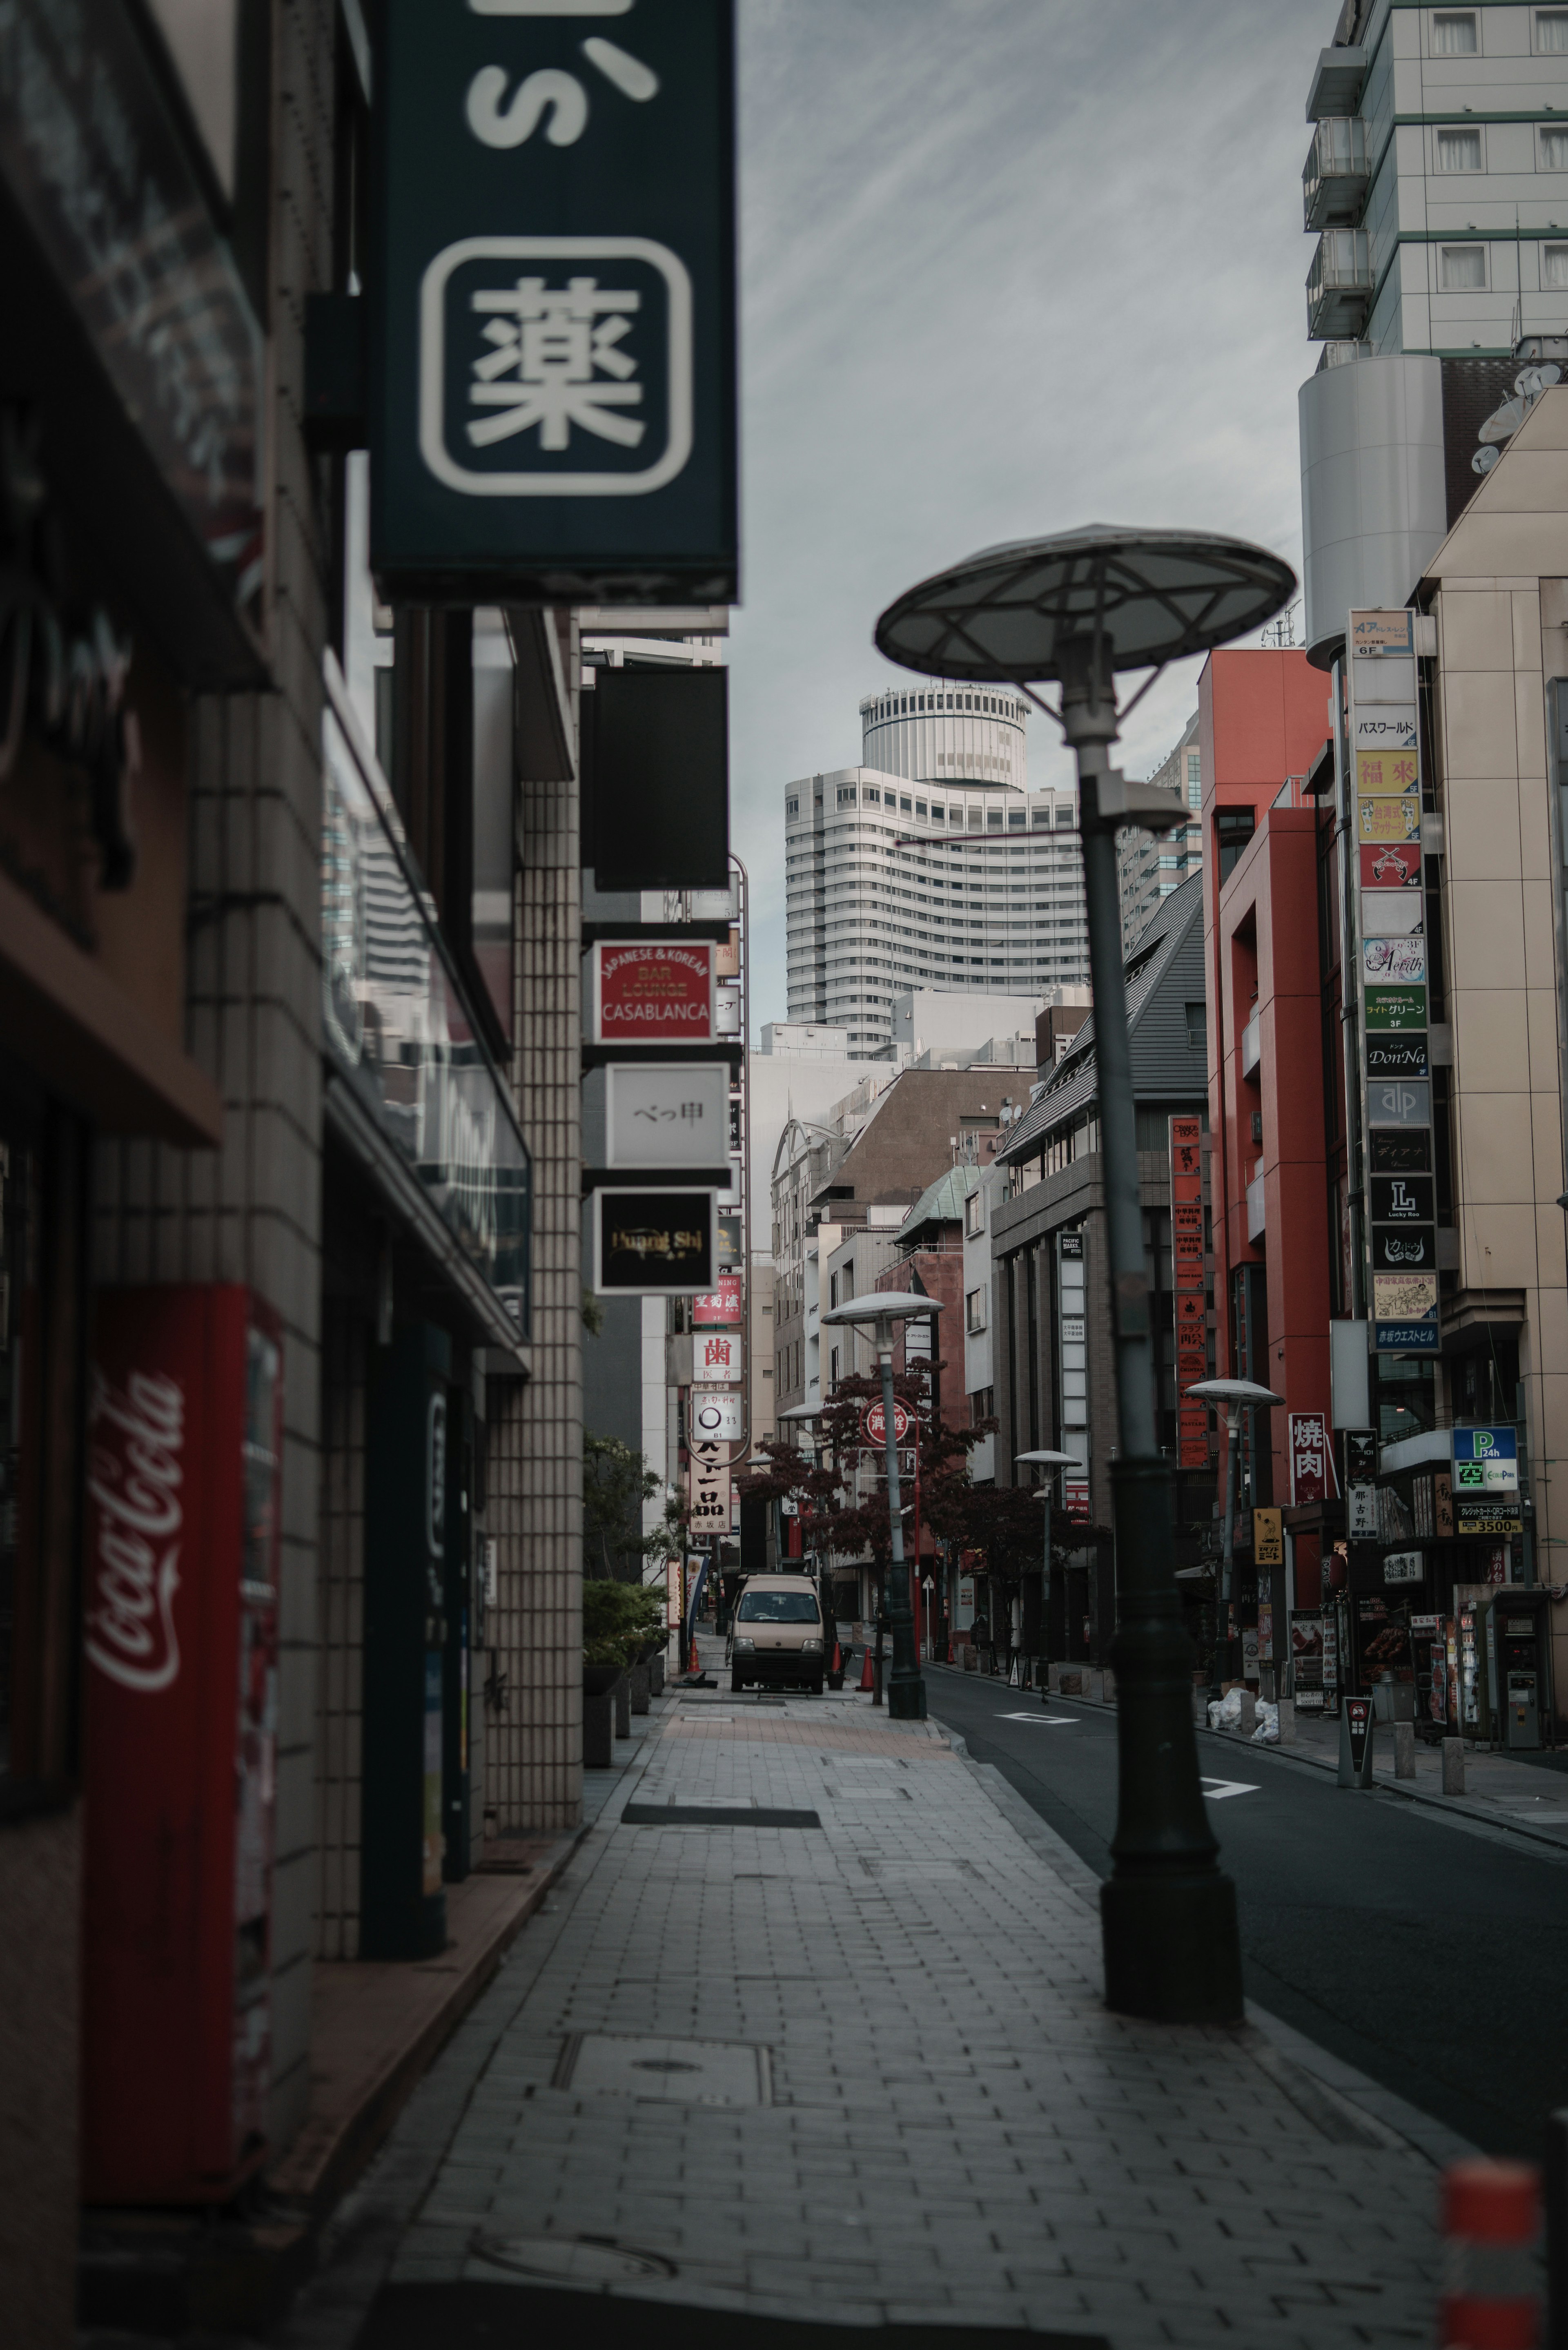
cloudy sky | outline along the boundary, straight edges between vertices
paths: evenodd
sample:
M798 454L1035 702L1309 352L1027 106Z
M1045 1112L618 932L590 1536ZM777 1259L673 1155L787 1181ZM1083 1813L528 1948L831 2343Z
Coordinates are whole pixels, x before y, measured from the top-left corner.
M753 877L753 1024L784 1015L782 784L800 775L858 762L857 701L894 674L871 647L873 619L895 593L950 561L995 541L1100 522L1201 525L1258 539L1300 565L1296 390L1316 360L1304 338L1303 103L1314 57L1333 36L1333 0L741 0L742 597L732 636L734 844ZM1129 724L1127 765L1147 774L1175 738L1196 697L1192 666L1162 680ZM1030 729L1031 783L1050 782L1065 764L1048 721Z

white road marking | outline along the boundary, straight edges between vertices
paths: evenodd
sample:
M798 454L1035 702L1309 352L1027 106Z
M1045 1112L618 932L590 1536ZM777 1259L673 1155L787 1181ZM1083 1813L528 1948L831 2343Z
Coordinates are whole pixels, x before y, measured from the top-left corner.
M1060 1726L1074 1723L1078 1717L1051 1717L1027 1712L1012 1712L996 1716L997 1719L1023 1722L1043 1726Z
M1210 1800L1219 1800L1261 1791L1260 1784L1205 1777L1201 1781L1204 1795Z

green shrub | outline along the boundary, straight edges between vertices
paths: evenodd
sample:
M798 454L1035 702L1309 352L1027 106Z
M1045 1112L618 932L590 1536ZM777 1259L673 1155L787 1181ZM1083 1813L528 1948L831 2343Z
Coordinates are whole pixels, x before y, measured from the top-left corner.
M645 1645L663 1629L664 1596L661 1587L637 1586L598 1578L585 1578L583 1585L583 1657L586 1664L629 1666Z

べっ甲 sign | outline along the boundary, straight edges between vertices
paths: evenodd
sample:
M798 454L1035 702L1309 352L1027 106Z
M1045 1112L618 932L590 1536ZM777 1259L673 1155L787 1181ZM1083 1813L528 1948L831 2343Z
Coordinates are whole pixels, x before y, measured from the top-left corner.
M732 0L472 0L468 5L385 0L378 22L369 313L373 567L386 595L427 602L732 601L736 575Z

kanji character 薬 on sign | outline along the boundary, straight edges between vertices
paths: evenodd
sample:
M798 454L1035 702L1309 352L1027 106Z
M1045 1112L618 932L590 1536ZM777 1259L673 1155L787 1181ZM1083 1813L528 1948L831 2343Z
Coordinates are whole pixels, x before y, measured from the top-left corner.
M651 492L674 479L691 450L691 287L684 265L669 248L644 238L462 237L433 257L421 287L420 446L424 463L442 484L472 496L603 495ZM494 465L482 462L493 448L502 452Z

